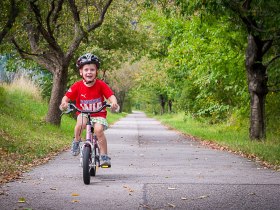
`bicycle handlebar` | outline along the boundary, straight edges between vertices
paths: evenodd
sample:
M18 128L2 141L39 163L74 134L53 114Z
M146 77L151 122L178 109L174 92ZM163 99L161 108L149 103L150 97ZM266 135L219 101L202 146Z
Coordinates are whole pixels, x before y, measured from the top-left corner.
M68 104L68 106L67 110L63 111L62 114L67 114L75 110L81 113L87 114L96 113L100 112L101 111L106 107L111 107L111 105L106 103L105 101L105 104L98 109L94 111L86 110L82 110L77 107L76 106L75 104L71 103Z

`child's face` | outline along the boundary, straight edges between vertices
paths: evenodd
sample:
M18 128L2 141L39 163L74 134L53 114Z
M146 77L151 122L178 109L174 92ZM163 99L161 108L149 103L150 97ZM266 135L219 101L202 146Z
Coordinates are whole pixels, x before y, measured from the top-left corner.
M95 64L85 64L80 70L80 74L85 81L88 82L93 82L94 80L97 76L97 68Z

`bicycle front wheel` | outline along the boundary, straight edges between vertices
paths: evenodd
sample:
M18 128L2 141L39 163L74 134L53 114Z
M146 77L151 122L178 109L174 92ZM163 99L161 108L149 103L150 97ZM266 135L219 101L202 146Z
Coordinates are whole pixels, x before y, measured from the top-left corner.
M85 146L83 152L83 178L84 184L88 185L89 183L90 185L90 168L91 160L91 156L90 152L91 150L90 146Z

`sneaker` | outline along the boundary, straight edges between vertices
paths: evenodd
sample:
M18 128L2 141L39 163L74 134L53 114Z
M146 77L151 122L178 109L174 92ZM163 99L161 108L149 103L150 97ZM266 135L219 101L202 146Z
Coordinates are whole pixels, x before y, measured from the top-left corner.
M111 161L110 163L111 158L107 155L101 155L100 160L100 167L105 168L110 168L111 166Z
M77 141L73 140L72 144L71 153L73 156L77 156L80 152L80 145L79 147L80 141Z

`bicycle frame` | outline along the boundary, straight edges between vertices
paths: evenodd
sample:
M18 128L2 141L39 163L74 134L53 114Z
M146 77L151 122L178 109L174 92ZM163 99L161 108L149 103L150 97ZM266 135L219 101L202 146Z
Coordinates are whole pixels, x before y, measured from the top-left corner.
M88 143L91 147L92 149L93 147L93 143L97 143L93 141L93 136L94 132L93 128L94 129L91 123L90 115L88 114L87 118L88 120L87 119L86 130L86 143Z
M85 146L89 146L90 148L91 153L90 154L92 158L91 162L91 166L93 167L97 166L95 164L94 158L96 158L96 150L98 150L98 155L99 153L99 151L98 140L94 133L94 128L91 122L91 118L89 113L87 116L87 117L86 132L86 140L81 149L81 151L83 151ZM97 160L98 162L99 164L99 160ZM98 166L99 168L99 165Z

